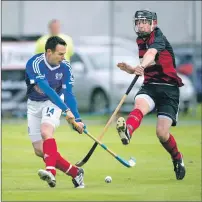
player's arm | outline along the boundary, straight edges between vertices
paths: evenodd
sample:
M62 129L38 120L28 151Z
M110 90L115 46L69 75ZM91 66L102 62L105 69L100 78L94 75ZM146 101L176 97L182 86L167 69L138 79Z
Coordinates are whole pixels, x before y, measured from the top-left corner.
M65 63L64 71L63 82L63 91L66 105L68 106L74 115L75 117L76 122L81 122L80 114L79 114L78 110L76 97L74 95L72 90L74 81L74 78L71 69L70 63L66 62Z
M143 68L147 68L149 66L154 62L156 55L158 52L155 48L149 48L145 54L144 53L143 59L141 65Z
M153 43L149 45L149 49L147 51L144 55L143 58L141 65L144 68L146 68L153 64L155 62L155 58L157 54L158 54L162 51L165 50L165 42L162 35L156 35Z
M75 120L82 129L82 132L78 131L73 125L73 130L74 128L77 132L82 133L85 127L86 127L85 124L83 124L78 111L76 98L73 93L72 91L74 80L73 73L72 75L71 67L69 62L65 62L64 72L63 81L62 79L63 87L63 91L66 105L68 106L74 115L75 116Z
M60 98L56 92L51 88L46 80L39 80L37 83L40 88L50 99L53 103L59 107L62 111L66 113L66 119L73 127L78 133L82 134L84 129L84 125L80 124L75 125L74 123L75 121L78 122L78 119L75 120L74 112L71 111L67 106ZM81 122L80 119L79 122Z
M40 80L38 79L37 83L40 89L49 97L52 102L56 105L64 112L68 110L69 110L69 109L66 104L62 101L58 95L49 85L47 80L41 79Z

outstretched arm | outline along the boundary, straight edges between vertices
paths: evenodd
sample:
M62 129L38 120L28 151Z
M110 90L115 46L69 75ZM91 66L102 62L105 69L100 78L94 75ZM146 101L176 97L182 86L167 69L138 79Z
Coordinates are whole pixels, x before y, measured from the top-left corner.
M148 49L146 53L144 54L143 59L141 65L143 68L147 68L149 66L154 62L156 54L157 54L157 50L154 48L150 48L152 49Z
M75 117L75 121L78 122L79 125L82 129L84 126L84 124L83 124L78 111L77 102L76 98L73 93L72 91L74 80L74 79L71 68L70 63L65 61L66 62L64 62L66 66L64 68L64 76L62 81L63 85L63 91L66 105L68 106L74 115ZM77 130L80 133L84 132L83 131L81 132Z
M125 71L130 74L134 74L135 70L135 68L123 62L122 63L118 63L117 66L118 67L122 70Z
M65 103L70 109L74 115L75 117L76 122L80 122L81 120L80 115L78 111L77 102L76 98L73 93L72 90L72 86L68 85L67 85L66 89L63 90L65 99Z
M151 65L155 62L155 58L158 53L159 55L161 51L165 50L165 45L164 36L161 34L155 33L155 37L153 43L149 45L149 48L145 54L144 53L143 59L141 65L145 68L146 68Z

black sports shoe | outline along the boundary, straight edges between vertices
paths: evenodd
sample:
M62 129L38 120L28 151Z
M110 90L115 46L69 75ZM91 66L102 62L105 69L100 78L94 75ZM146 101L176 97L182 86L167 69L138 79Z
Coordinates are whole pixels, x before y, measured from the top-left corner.
M78 168L78 172L76 177L72 179L72 181L74 185L75 188L84 188L85 187L84 180L84 172L83 168Z
M131 136L130 135L127 129L125 119L122 117L120 117L117 121L117 123L116 128L121 139L122 143L122 144L126 145L130 143Z
M173 160L174 170L176 175L176 179L178 180L182 180L185 176L186 171L185 168L182 155L181 154L181 159L177 160Z

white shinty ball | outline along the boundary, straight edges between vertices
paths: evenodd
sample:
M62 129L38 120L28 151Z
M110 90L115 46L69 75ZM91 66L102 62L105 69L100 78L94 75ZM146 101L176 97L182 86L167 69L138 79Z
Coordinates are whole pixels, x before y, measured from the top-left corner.
M112 180L111 176L106 176L105 179L106 184L107 183L111 183L112 181Z

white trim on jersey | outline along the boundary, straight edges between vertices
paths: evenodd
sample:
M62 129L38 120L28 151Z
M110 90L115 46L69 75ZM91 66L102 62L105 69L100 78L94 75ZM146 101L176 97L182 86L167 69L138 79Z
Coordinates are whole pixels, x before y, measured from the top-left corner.
M41 75L39 67L40 62L43 60L43 55L42 55L38 57L33 61L33 69L34 73L39 74L37 75Z
M43 54L44 60L45 63L48 68L52 71L57 69L61 66L59 65L55 67L51 67L48 63L46 59L45 54Z
M64 60L61 62L68 66L70 74L70 80L69 84L72 84L70 85L74 84L74 78L71 65L69 64L71 63L65 60Z
M70 64L71 63L65 60L64 60L61 62L65 64L70 68L71 68Z
M30 84L34 84L35 82L32 78L30 81Z

